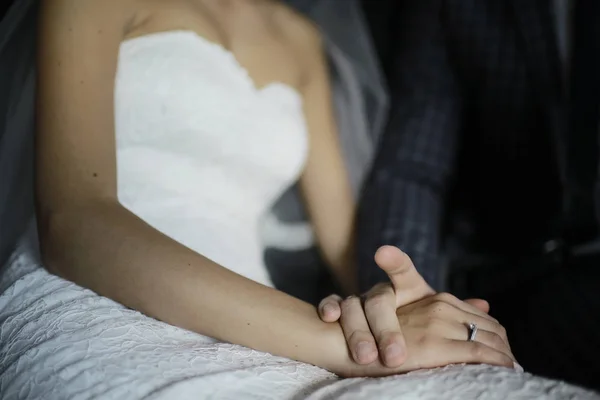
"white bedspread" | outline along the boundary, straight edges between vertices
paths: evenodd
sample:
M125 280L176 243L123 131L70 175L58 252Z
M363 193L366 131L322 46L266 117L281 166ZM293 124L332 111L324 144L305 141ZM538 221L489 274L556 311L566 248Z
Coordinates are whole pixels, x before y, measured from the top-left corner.
M34 264L26 252L20 252L3 272L0 286L0 400L25 399L175 399L179 400L212 398L225 399L370 399L400 398L405 399L600 399L597 395L567 384L518 373L508 369L485 366L454 366L382 379L341 379L317 367L277 357L239 346L217 342L144 316L81 287L49 274Z

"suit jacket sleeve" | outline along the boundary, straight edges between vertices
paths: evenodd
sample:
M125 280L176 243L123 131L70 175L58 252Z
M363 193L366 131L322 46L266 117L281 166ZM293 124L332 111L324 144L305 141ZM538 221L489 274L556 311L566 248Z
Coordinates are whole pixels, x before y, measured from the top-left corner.
M365 185L358 215L358 236L359 276L363 291L388 278L376 266L373 259L374 252L381 245L389 244L398 246L410 255L416 267L432 286L439 289L441 284L440 233L449 179L454 169L463 104L460 87L454 70L445 21L444 3L440 0L407 1L397 17L397 28L393 35L393 61L388 70L391 98L390 120L379 145L372 172Z

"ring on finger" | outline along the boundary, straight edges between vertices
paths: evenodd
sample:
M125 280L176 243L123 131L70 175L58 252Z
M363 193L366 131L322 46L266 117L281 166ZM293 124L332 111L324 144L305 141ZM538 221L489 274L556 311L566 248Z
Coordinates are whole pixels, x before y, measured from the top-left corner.
M477 324L471 322L471 323L468 324L469 334L468 332L468 337L467 341L471 342L474 341L475 341L478 330Z

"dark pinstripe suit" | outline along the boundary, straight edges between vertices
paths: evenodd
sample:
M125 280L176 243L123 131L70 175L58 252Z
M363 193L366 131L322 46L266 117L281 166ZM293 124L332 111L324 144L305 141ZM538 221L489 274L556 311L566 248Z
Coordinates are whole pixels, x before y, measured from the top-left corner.
M424 0L416 2L406 1L396 24L393 67L388 67L392 99L391 117L361 203L359 230L362 281L365 288L384 278L373 265L372 253L380 244L395 244L406 250L429 282L438 287L442 285L439 268L444 262L445 233L452 232L463 251L505 252L504 248L493 248L509 236L513 237L512 251L524 253L528 241L552 234L553 225L545 222L555 220L560 208L560 184L551 132L564 126L564 109L559 67L549 0L504 1L455 0Z
M554 254L544 254L544 244L562 233L563 189L568 183L564 170L565 148L559 144L568 129L568 102L557 50L552 0L421 0L406 2L397 10L389 42L380 48L393 54L383 54L382 59L392 60L386 67L392 96L389 124L380 145L372 173L366 185L359 211L358 232L361 282L364 290L387 278L373 264L372 254L381 244L395 244L407 252L427 281L437 288L445 288L444 267L462 263L492 265L498 273L510 266L519 271L545 264ZM590 354L600 354L600 278L597 258L576 261L578 268L571 270L560 269L565 263L549 263L551 272L536 280L534 286L525 285L492 296L492 312L507 326L515 354L526 367L536 372L595 386L600 364ZM497 282L489 275L486 284L492 288ZM476 294L491 295L479 286ZM581 331L573 329L572 324L581 324Z

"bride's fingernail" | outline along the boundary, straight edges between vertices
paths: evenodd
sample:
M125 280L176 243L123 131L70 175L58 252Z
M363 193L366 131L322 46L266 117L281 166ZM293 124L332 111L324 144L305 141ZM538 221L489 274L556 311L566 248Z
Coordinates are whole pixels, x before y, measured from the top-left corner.
M358 359L362 362L366 362L369 361L374 352L376 352L376 348L374 344L370 342L364 341L357 344L357 355Z
M387 360L392 359L394 359L402 356L403 355L403 351L401 347L398 344L394 343L395 344L390 344L385 350L385 357Z
M513 362L514 369L518 372L523 374L524 370L522 366L516 362Z

